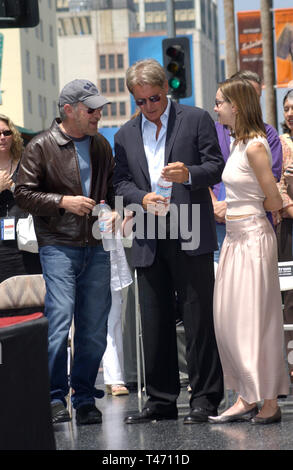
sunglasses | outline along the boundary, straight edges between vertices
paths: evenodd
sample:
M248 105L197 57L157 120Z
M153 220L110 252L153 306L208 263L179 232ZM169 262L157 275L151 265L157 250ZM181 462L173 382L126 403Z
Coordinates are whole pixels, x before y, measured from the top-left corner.
M147 98L143 98L135 100L137 106L141 107L142 106L146 104L146 103L148 99L151 103L155 103L160 101L161 97L161 96L159 93L158 95L154 95Z
M5 131L0 131L0 136L1 134L6 137L8 136L11 136L12 135L12 131L10 130L3 130Z
M226 100L217 100L216 98L215 102L215 106L219 108Z
M96 111L99 110L97 111L102 111L103 109L103 107L98 107L100 108L87 108L87 114L92 114Z

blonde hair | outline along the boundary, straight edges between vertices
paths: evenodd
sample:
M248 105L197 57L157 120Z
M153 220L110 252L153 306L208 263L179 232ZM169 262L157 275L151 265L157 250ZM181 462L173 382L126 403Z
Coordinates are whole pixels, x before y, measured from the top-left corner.
M219 87L223 95L225 100L236 106L237 110L235 118L235 127L234 132L236 140L244 142L258 136L266 137L266 132L262 117L262 113L259 98L252 84L248 80L238 79L229 79L219 85Z
M151 58L138 61L128 68L126 75L126 84L128 89L130 93L133 93L134 85L139 85L143 86L146 85L163 87L166 81L166 75L164 69L159 62Z
M12 144L10 150L12 157L13 161L18 162L20 159L23 149L23 140L19 131L18 131L13 123L9 117L5 115L1 114L0 115L0 121L2 121L6 123L11 131L12 131Z

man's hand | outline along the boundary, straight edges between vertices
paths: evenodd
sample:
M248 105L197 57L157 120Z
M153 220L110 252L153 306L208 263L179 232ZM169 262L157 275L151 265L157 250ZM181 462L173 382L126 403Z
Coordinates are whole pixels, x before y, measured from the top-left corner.
M110 221L110 228L111 232L117 233L119 229L121 226L121 218L118 212L114 211L112 211L112 215Z
M59 208L62 208L77 215L82 216L89 214L93 209L96 205L95 201L87 197L83 196L63 196L59 204Z
M163 206L164 209L168 204L168 203L164 197L155 193L156 192L150 192L152 193L147 193L144 197L142 203L143 208L147 211L156 215L160 215Z
M0 192L1 192L7 189L9 190L11 187L13 183L13 182L9 174L5 171L0 171Z
M178 162L169 163L168 165L164 167L161 173L161 175L166 181L178 183L185 183L189 181L189 171L187 167L186 167L184 163L178 161Z
M225 217L226 213L227 205L225 201L213 201L213 205L215 218L216 222L221 223L225 223Z

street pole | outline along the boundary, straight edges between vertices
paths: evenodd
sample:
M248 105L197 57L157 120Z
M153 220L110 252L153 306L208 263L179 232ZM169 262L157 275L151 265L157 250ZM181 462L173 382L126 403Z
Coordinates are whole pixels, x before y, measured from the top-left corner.
M263 70L265 90L265 98L266 120L267 123L277 128L277 114L275 85L274 49L273 28L273 0L261 0L261 24L263 48Z
M226 63L226 74L228 79L232 75L237 72L237 55L236 51L235 28L234 0L224 0L224 9L225 25L226 37L225 41Z
M139 28L140 32L145 32L145 9L144 0L139 0Z
M174 9L174 0L167 0L166 3L167 23L167 36L172 38L176 36L175 18Z

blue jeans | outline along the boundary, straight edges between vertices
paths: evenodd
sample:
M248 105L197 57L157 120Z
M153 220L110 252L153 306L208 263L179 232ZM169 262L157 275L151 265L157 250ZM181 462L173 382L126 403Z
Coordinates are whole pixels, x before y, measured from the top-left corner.
M48 352L51 395L51 401L60 400L66 405L65 398L69 391L67 368L67 348L69 331L74 317L74 354L70 384L74 392L72 396L72 403L75 409L86 403L94 403L95 397L95 383L100 363L106 347L107 327L108 316L111 306L110 275L110 255L103 250L102 246L92 247L44 246L40 248L40 258L46 285L45 312L49 325Z

